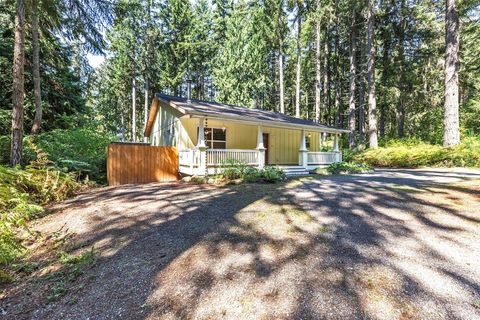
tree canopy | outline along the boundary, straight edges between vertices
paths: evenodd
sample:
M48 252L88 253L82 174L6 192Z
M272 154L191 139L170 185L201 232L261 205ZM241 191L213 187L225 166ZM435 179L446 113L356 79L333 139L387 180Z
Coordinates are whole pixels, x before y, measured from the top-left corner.
M156 91L185 96L187 79L193 79L193 97L286 113L352 130L349 145L353 147L360 144L375 145L372 134L378 132L379 139L414 137L440 144L450 124L446 116L458 104L460 122L458 131L462 135L480 135L480 17L478 0L452 1L409 0L393 1L363 0L261 0L201 0L193 1L171 0L40 0L7 0L0 3L0 64L3 71L0 77L0 135L11 135L13 84L16 75L12 72L16 42L14 28L20 2L25 15L24 71L25 75L23 122L26 133L30 132L38 110L43 111L39 124L42 131L80 126L91 126L127 139L140 139L150 99ZM90 68L86 56L87 52L105 55L104 63L97 69ZM35 16L38 20L38 41L35 36ZM39 48L39 58L35 59L36 40ZM453 82L444 81L453 75L459 78ZM459 39L458 50L449 45ZM452 64L459 67L447 68ZM35 72L37 64L39 77Z

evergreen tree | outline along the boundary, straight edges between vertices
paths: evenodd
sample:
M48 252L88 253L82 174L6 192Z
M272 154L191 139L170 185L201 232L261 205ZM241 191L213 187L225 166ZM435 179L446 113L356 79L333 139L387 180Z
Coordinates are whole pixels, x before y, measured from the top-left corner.
M458 81L459 59L459 50L460 26L458 12L456 7L455 0L446 0L445 21L445 98L444 133L443 144L447 147L452 147L460 143L459 120L459 94Z

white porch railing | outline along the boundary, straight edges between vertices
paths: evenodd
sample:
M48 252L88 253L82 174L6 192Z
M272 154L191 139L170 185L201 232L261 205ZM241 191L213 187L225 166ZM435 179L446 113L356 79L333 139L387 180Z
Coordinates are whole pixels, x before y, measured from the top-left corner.
M308 165L314 165L329 164L342 161L342 154L339 152L308 152L307 157L307 161Z
M188 150L182 150L178 151L179 161L179 172L190 175L196 175L215 174L222 170L222 166L226 165L228 160L233 160L251 166L264 167L260 165L260 161L264 155L264 150L226 149L190 149ZM302 165L306 168L314 168L320 166L342 161L342 156L340 152L309 152L301 151L300 158L306 155L307 161Z
M218 166L226 164L227 160L232 160L243 163L249 165L258 165L258 150L230 149L207 149L207 166Z
M200 162L200 153L199 151L194 149L189 149L191 150L182 150L178 151L179 161L179 165L182 166L198 166Z

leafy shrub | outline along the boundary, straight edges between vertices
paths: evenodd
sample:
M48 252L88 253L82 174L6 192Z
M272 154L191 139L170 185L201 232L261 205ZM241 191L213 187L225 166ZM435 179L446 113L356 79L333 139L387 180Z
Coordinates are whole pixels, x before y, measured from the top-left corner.
M328 173L333 174L348 174L361 173L366 172L372 170L372 169L369 165L365 164L358 163L352 162L340 162L338 163L334 163L329 165L326 169Z
M260 171L260 175L261 179L263 182L274 183L279 181L285 178L285 176L284 172L280 168L273 166L268 166L261 170Z
M284 172L277 167L272 166L268 166L260 170L256 168L249 166L242 162L239 162L233 159L228 159L222 166L222 170L220 175L219 175L221 179L228 181L242 179L247 182L262 182L273 183L282 180L285 176Z
M45 132L37 136L25 136L24 143L22 165L25 166L33 162L39 162L43 164L52 164L60 170L67 172L75 172L82 179L87 176L91 179L100 182L106 181L106 149L108 145L114 138L101 132L88 129L74 129L62 130L58 129L53 131ZM1 153L0 164L8 164L10 151L10 136L0 136L0 151Z
M243 177L248 166L243 162L238 161L234 159L227 159L221 166L222 168L220 176L223 179L228 180L232 180L239 179Z
M31 137L27 136L23 139L22 161L22 165L24 166L37 159L37 155L33 147ZM0 164L9 164L10 162L11 136L0 136Z
M384 148L370 149L355 156L354 159L359 162L364 162L373 166L386 167L416 167L427 166L450 167L458 166L465 167L480 167L480 137L470 137L463 139L461 144L453 148L443 148L442 146L429 144L415 139L401 140L396 140L386 143Z
M252 183L261 181L262 179L262 171L257 169L258 168L250 167L244 172L243 180L246 182Z
M71 196L80 186L75 180L73 176L48 167L37 168L29 165L25 170L18 168L9 168L0 166L0 265L5 264L23 254L24 249L16 235L17 228L26 228L26 222L30 219L38 216L43 213L42 205L52 201L59 201Z
M98 181L106 181L106 148L113 138L101 132L87 129L73 129L71 130L55 130L40 134L36 139L39 148L47 154L47 158L55 163L56 166L68 172L79 172L82 178L87 175L92 179Z

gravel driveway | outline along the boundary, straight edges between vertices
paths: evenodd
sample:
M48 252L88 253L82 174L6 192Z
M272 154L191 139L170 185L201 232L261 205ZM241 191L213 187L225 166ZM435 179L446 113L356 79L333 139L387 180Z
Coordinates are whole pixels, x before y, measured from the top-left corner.
M5 292L1 305L4 318L87 319L427 319L480 319L480 171L461 169L431 169L427 170L379 170L371 174L345 176L296 178L281 184L217 187L181 184L156 184L107 188L91 191L56 206L55 213L38 221L33 227L44 235L66 232L81 251L94 246L98 253L96 264L76 280L73 289L54 302L48 303L42 297L45 287L12 287Z

